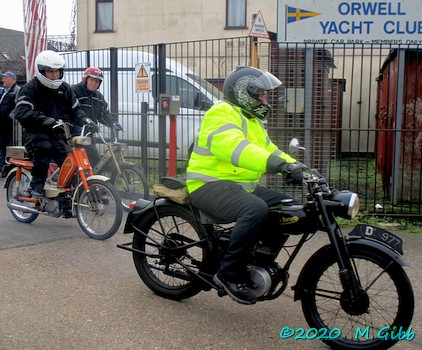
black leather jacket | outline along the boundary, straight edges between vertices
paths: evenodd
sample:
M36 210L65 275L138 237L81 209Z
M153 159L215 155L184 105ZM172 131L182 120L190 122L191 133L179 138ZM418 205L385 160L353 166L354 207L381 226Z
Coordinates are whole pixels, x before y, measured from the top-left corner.
M112 118L108 111L108 106L106 102L102 93L97 90L95 91L91 91L81 82L71 87L80 103L83 110L87 115L87 116L98 124L99 123L103 124L107 126L111 126L113 122Z
M32 134L46 134L53 133L51 129L43 125L43 123L47 117L52 117L57 120L67 121L75 125L83 126L83 120L86 116L81 107L69 84L65 82L56 90L46 88L36 77L21 88L15 110L15 117L21 124L26 132Z

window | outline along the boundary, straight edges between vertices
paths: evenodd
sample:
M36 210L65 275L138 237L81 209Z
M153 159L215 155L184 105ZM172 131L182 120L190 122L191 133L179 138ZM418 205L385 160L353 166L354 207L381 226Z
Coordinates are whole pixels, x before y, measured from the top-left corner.
M105 32L113 31L113 0L96 0L96 32L101 32L107 31Z
M246 0L226 0L226 28L246 28Z

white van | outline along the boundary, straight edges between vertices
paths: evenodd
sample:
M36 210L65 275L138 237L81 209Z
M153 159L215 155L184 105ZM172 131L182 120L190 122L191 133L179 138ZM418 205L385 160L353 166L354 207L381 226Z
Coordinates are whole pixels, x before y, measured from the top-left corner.
M146 142L148 153L148 158L158 158L159 132L159 126L157 84L156 56L148 52L118 49L117 54L117 75L118 89L117 106L118 119L125 132L120 135L120 140L129 144L129 155L137 155L141 145L141 103L145 101L148 105L147 120L147 138ZM180 112L177 116L176 131L177 159L187 159L189 147L193 141L205 111L216 102L221 93L218 89L208 82L202 79L186 67L171 59L166 59L166 94L180 95L181 105ZM62 54L66 62L65 81L72 85L81 81L83 71L89 66L94 66L104 70L105 79L100 88L109 104L113 102L111 94L111 79L110 50L98 50L87 52L71 52ZM149 70L149 92L136 92L136 67L143 66ZM169 143L169 117L167 121L167 148Z

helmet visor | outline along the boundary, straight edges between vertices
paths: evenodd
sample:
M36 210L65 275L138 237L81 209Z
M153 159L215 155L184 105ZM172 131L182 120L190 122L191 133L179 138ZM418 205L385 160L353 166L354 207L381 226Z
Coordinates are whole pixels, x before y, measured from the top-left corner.
M253 94L259 94L260 91L266 91L274 89L282 85L282 82L272 74L268 72L263 72L263 74L258 77L255 77L248 87L248 91L252 93Z

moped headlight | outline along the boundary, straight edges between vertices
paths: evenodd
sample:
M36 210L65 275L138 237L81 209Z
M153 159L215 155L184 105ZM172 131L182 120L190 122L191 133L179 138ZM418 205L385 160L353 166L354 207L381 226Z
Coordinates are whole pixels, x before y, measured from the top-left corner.
M329 205L333 210L336 215L349 219L355 218L359 211L359 198L357 194L353 192L349 191L334 191L330 201L337 203L337 204L331 203L334 205Z

